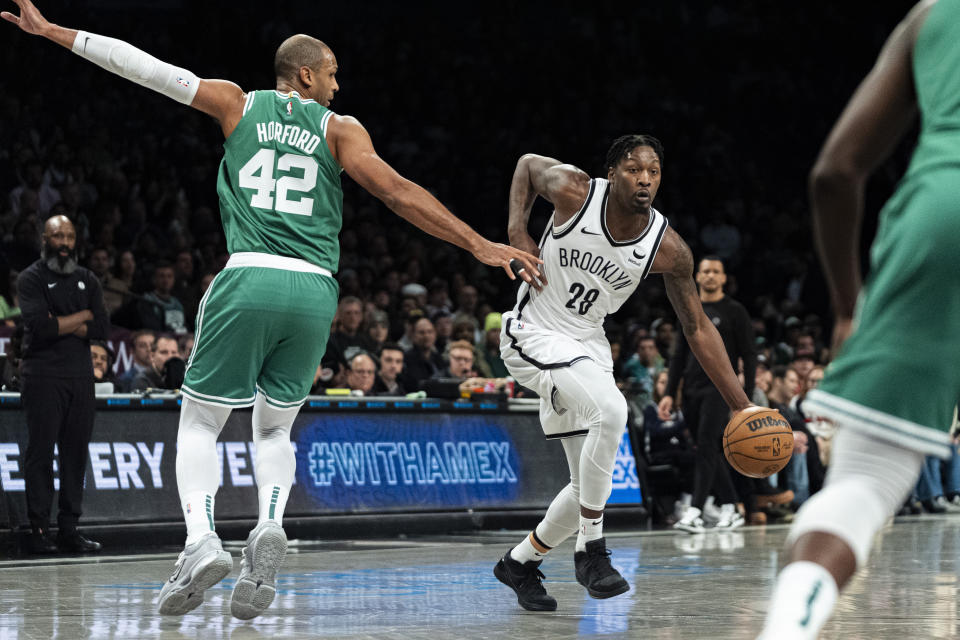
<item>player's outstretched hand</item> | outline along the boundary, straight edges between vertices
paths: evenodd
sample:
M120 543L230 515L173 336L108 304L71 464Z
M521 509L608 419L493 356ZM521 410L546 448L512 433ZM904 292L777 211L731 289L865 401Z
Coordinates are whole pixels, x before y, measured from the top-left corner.
M6 11L0 12L0 17L18 26L24 31L30 34L37 35L42 35L50 24L33 4L30 0L13 0L20 10L20 15L18 16Z
M510 278L514 279L518 276L537 290L541 291L546 282L538 267L543 261L521 250L499 243L485 241L473 254L479 261L491 266L495 266L503 268ZM513 268L510 267L513 260Z

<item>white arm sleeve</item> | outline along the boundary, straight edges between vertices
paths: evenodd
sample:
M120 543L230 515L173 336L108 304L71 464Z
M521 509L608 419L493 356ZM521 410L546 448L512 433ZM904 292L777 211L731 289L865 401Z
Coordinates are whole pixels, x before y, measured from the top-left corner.
M79 30L72 48L73 52L107 70L187 105L193 101L199 86L199 79L191 72L161 61L147 53L123 41Z

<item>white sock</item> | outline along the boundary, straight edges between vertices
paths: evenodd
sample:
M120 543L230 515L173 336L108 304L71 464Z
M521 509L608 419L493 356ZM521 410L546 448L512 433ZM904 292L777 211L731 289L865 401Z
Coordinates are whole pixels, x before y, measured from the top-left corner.
M182 508L187 528L186 546L192 544L208 533L214 531L214 522L213 518L215 497L211 494L203 491L196 491L185 495L182 504Z
M525 563L529 561L541 561L549 551L541 552L533 545L532 534L525 537L523 541L511 550L510 557L514 560L521 563Z
M285 507L290 491L289 487L286 487L276 484L260 487L258 492L259 500L259 516L258 525L270 520L282 525L282 520Z
M219 486L220 476L216 443L219 434L230 414L231 409L197 402L183 396L177 440L176 471L177 487L187 528L187 544L192 544L204 535L213 531L214 497Z
M258 525L270 520L282 525L283 513L295 475L296 461L294 451L290 441L290 433L293 422L299 412L299 407L280 409L268 405L262 393L257 395L252 414L253 436L256 450L254 464L256 481L258 486L259 510Z
M762 635L759 640L780 639L794 639L815 640L834 609L838 596L838 587L833 577L826 568L819 564L807 561L799 561L787 565L779 574Z
M582 515L580 517L580 526L576 544L575 551L585 551L586 543L603 537L603 514L597 518L587 518Z

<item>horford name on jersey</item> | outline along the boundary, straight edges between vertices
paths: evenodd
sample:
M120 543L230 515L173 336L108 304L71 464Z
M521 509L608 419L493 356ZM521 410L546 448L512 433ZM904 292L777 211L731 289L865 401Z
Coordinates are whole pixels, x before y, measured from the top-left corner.
M261 122L256 123L257 136L260 144L275 140L279 144L285 144L301 150L306 155L312 154L323 139L315 133L295 125L285 124L275 121L265 123Z

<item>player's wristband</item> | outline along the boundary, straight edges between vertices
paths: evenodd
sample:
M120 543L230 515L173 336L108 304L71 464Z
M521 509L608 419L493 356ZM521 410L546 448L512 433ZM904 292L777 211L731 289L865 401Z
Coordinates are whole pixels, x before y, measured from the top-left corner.
M161 61L147 53L123 41L79 30L72 48L73 52L107 70L187 105L193 101L199 86L199 79L191 72Z

